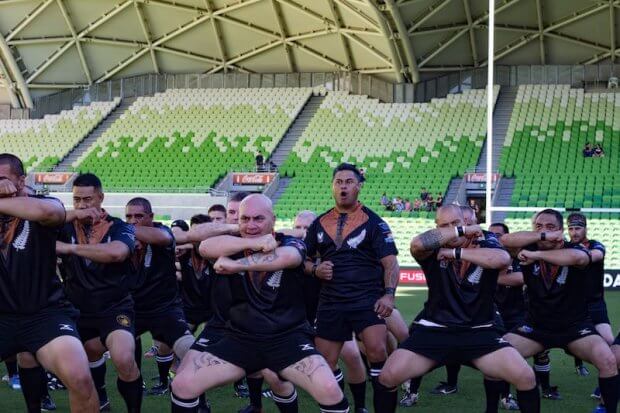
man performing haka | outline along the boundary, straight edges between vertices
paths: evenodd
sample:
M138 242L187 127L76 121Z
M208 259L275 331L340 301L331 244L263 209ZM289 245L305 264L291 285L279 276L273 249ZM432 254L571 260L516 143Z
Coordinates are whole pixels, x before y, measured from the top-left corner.
M68 389L71 412L97 412L99 408L97 396L88 368L88 360L79 339L76 324L78 312L67 300L56 272L56 240L65 218L65 209L57 199L29 196L25 190L25 172L21 160L12 154L0 154L0 330L0 358L4 359L20 352L30 361L29 365L20 367L21 382L28 412L39 412L41 408L41 387L42 371L37 362L60 378Z
M309 325L306 318L302 287L303 272L302 267L305 256L305 246L302 241L288 236L272 236L275 220L270 199L262 195L251 195L242 201L239 212L239 227L241 238L229 237L212 237L202 243L201 250L209 259L217 259L214 268L218 273L229 275L226 279L231 303L228 313L229 320L227 326L226 336L189 363L183 362L172 384L173 396L172 412L187 412L196 411L198 395L209 389L231 382L251 373L267 368L277 373L285 379L305 389L320 404L322 412L348 413L348 404L322 356L313 348Z
M462 226L464 221L461 209L456 204L440 207L436 214L437 228L419 235L411 241L411 253L423 269L428 285L428 297L421 319L414 324L409 337L388 359L379 380L382 391L396 393L396 386L410 378L422 375L441 364L460 363L470 363L489 378L505 380L515 385L522 413L538 412L540 401L533 372L525 360L502 338L494 327L495 307L493 302L499 271L510 264L510 256L502 247L494 235L482 231L479 226ZM377 412L393 412L397 409L393 405L390 410L382 410ZM485 380L485 387L494 385L491 380Z
M171 230L162 224L153 222L153 214L151 204L146 198L132 198L127 204L125 215L127 223L134 226L136 241L136 247L132 258L134 266L138 271L139 285L131 291L134 301L136 342L136 361L140 367L141 355L140 335L148 331L160 343L156 360L158 367L160 383L147 392L151 395L162 395L168 393L168 374L174 359L174 353L181 360L192 344L194 339L185 320L175 272L175 243Z
M383 411L396 402L396 393L377 393L377 379L387 357L387 332L385 318L389 317L394 307L395 293L399 278L399 265L396 257L397 251L390 228L379 216L358 202L358 196L365 179L354 165L344 163L334 169L332 184L332 192L336 206L316 219L307 231L306 239L309 260L306 264L306 273L322 279L316 324L316 347L326 358L336 377L342 381L342 374L337 363L344 342L351 340L353 332L358 335L366 350L374 393L374 407L376 412ZM322 260L318 265L312 262L318 257Z
M101 182L95 175L89 173L78 176L73 183L73 198L74 210L67 212L66 223L56 245L56 250L61 260L60 269L68 297L80 311L78 329L89 359L92 373L102 409L110 409L105 386L105 360L102 356L108 350L118 373L117 387L125 402L129 412L139 412L142 400L142 380L134 355L135 346L133 301L130 294L130 288L135 282L136 275L131 262L131 255L134 250L135 236L134 227L108 215L101 207L104 198Z
M502 243L516 254L520 260L528 295L528 312L526 322L504 337L526 358L547 348L561 348L584 360L591 362L599 371L599 385L608 413L615 413L617 409L619 380L616 361L608 343L600 336L589 318L587 289L588 277L592 277L591 266L595 254L599 259L601 251L597 251L594 255L583 246L565 242L563 236L563 217L558 211L547 209L535 214L533 220L533 231L516 232L502 236Z

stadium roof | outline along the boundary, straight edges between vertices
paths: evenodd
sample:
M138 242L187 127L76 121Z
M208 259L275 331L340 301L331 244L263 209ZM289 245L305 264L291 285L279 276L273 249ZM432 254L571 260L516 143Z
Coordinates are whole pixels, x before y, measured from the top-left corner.
M0 103L10 102L17 106L30 106L32 97L71 87L82 87L93 83L145 73L210 73L236 71L266 73L352 71L370 74L395 82L413 82L438 73L487 65L488 0L0 0ZM504 64L563 64L594 63L615 58L618 53L615 30L619 0L497 0L496 60Z

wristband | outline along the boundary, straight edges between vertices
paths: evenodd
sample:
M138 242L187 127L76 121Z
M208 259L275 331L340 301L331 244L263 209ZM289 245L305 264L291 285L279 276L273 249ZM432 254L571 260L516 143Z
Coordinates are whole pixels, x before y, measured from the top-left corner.
M540 236L540 240L543 241L547 240L546 239L546 234L545 232L541 232Z
M454 251L455 259L457 260L461 260L462 249L459 247L460 248L455 248Z
M394 296L395 294L396 288L391 287L387 287L386 289L385 287L385 295L390 295Z
M318 266L315 262L315 264L313 264L311 274L314 277L316 277L316 271Z

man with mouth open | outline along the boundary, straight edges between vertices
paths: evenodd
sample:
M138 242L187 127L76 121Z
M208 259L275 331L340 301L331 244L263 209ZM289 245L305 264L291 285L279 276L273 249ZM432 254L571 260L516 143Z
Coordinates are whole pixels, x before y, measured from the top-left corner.
M353 164L342 163L333 171L332 191L336 206L316 219L308 229L305 240L307 247L306 273L321 279L322 283L316 320L316 347L326 358L339 382L343 386L342 375L337 363L344 342L351 340L352 332L359 336L366 350L374 392L374 411L381 412L396 404L396 393L377 392L378 377L387 358L386 341L387 333L385 318L389 317L394 307L395 293L399 277L398 253L389 227L381 218L357 200L365 178ZM321 258L321 263L316 265L316 257Z

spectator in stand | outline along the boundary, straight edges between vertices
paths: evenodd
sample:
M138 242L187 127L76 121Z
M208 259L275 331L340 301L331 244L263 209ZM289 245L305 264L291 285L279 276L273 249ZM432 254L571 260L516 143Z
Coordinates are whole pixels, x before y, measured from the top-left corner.
M479 217L480 209L480 207L478 203L474 198L470 198L468 202L469 207L473 209L477 218Z
M604 151L601 145L602 144L596 144L596 145L593 151L593 157L603 157L605 156Z
M440 193L438 193L435 205L438 210L443 204L443 195Z
M416 199L414 200L413 209L415 211L420 211L420 210L422 206L422 201L420 199Z
M583 156L586 157L592 157L594 153L589 142L584 146L583 152Z
M264 170L264 156L261 154L263 153L259 151L256 156L255 161L256 159L256 167L257 171L261 171Z
M410 212L411 210L411 203L409 199L405 199L405 204L404 209L406 212Z
M381 197L380 202L380 204L383 206L387 208L387 206L389 203L389 199L386 194L385 191Z
M398 198L397 196L396 201L394 204L394 207L395 211L399 212L403 211L404 207L404 205L402 200L399 196Z
M427 203L427 211L431 211L435 210L435 202L431 194L429 194L426 201Z
M420 195L420 199L424 202L427 201L429 194L426 188L424 187L423 187Z

